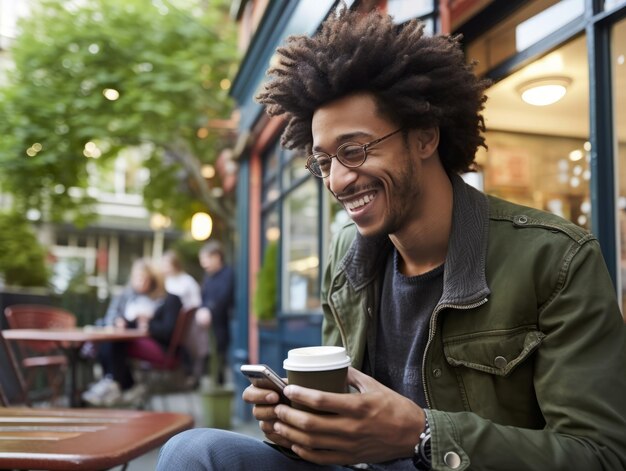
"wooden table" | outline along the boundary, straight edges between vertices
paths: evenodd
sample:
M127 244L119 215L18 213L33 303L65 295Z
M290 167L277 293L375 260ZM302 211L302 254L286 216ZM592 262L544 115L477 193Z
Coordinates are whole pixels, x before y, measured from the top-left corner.
M193 418L187 414L128 410L0 408L0 469L89 470L106 469L123 464L161 445L174 435L193 426Z
M77 388L76 373L80 350L83 344L87 342L109 342L124 341L147 337L149 334L145 331L137 329L128 329L108 327L90 327L63 329L3 329L3 335L7 340L16 341L22 340L41 341L52 341L57 343L67 356L70 369L69 403L72 408L78 406L82 403L77 396Z

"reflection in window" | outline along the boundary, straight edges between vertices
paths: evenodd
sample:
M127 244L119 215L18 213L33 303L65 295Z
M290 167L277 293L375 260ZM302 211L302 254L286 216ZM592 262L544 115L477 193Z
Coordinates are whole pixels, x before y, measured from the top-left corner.
M262 191L262 200L264 206L274 202L278 199L280 195L280 191L278 187L278 183L276 178L273 178L264 183Z
M254 310L258 320L267 321L274 319L279 308L278 303L278 284L279 278L278 274L280 234L278 209L275 204L272 209L265 212L262 219L262 229L263 239L261 264L257 277L257 283L254 295L253 302Z
M274 146L269 153L264 156L262 195L262 200L264 207L278 199L280 195L280 190L278 186L278 179L277 175L280 151L277 146Z
M626 306L626 62L626 19L614 25L611 36L611 61L614 103L615 128L614 132L616 141L615 147L617 152L616 158L619 175L618 184L619 197L617 206L619 214L618 220L620 237L622 309Z
M263 170L263 180L266 181L271 178L275 177L276 173L278 169L280 150L278 146L273 146L268 154L264 156L263 161L264 161Z
M591 173L589 165L591 148L588 141L583 139L555 136L521 134L509 132L494 132L487 132L488 151L480 153L480 162L484 169L484 183L486 192L520 204L545 210L570 220L582 227L589 229L591 220L591 209L589 187Z
M485 191L521 204L549 211L572 221L585 228L590 228L591 217L590 188L591 171L590 166L589 120L587 48L584 36L580 36L546 55L534 61L490 87L487 91L488 100L485 110L485 118L488 131L486 135L488 150L480 149L476 159L484 172ZM570 82L566 92L559 100L544 106L535 106L524 101L520 93L524 84L552 76L566 76Z
M263 247L265 247L268 243L278 241L280 238L279 217L278 213L278 209L275 205L271 211L267 211L263 216L262 227L263 225Z
M290 161L285 166L283 172L283 187L287 188L298 182L301 179L310 175L308 170L305 167L306 158L300 153L295 153L290 157Z
M605 0L604 5L604 10L610 10L618 6L626 3L626 0Z
M319 307L319 272L320 266L318 240L318 225L319 217L318 186L313 178L309 178L300 186L291 192L285 200L283 219L283 245L285 252L282 266L284 271L282 288L283 300L282 311L289 313L295 313L308 311Z
M515 37L516 49L518 52L526 49L532 45L537 43L552 33L584 13L584 4L582 0L563 0L546 9L540 13L518 24L515 29Z

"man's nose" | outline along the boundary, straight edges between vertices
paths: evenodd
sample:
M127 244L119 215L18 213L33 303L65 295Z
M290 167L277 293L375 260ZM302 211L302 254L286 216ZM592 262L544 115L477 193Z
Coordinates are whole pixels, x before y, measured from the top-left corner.
M356 179L358 175L357 168L349 168L345 166L335 158L331 162L331 166L329 175L326 179L327 186L333 193L338 194L353 183Z

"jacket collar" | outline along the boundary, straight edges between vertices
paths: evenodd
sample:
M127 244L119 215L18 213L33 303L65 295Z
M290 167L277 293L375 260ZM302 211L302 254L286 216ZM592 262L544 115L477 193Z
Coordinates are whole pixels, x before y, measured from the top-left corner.
M453 213L451 234L445 262L443 294L439 304L467 304L480 301L490 294L485 277L488 236L488 200L485 195L467 184L457 175L450 175L453 189ZM393 246L388 236L363 237L358 232L340 266L354 290L360 290L373 281L381 273L386 257L391 253Z

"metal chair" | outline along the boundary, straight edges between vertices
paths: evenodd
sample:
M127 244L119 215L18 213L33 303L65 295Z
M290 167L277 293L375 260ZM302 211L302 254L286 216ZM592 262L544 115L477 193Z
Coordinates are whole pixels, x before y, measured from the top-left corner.
M64 381L67 368L67 357L60 350L56 343L45 341L17 341L20 364L25 373L27 392L32 390L38 371L44 371L50 391L51 400L55 401L60 394ZM10 329L51 329L75 327L77 323L76 316L70 312L53 306L30 304L14 305L5 308L5 316Z

